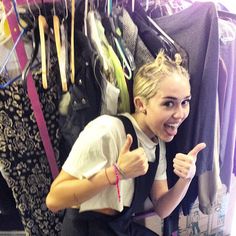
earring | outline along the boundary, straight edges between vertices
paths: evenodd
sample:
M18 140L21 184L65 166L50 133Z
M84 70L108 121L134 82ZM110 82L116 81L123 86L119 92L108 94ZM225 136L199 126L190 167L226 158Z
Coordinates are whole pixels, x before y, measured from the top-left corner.
M147 111L145 110L140 111L145 115L147 114Z

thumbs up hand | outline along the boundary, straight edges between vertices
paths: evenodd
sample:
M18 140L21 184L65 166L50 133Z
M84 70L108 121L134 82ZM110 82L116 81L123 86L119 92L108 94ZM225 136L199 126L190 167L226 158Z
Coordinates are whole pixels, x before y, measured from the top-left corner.
M178 176L185 179L192 179L194 176L196 172L196 166L197 154L206 147L206 144L204 143L199 143L187 154L177 153L173 161L174 173Z
M126 178L133 178L146 174L146 173L148 169L148 158L147 158L143 148L140 147L131 151L130 150L133 140L132 136L128 133L125 143L121 149L118 159L117 164L119 167L125 174Z

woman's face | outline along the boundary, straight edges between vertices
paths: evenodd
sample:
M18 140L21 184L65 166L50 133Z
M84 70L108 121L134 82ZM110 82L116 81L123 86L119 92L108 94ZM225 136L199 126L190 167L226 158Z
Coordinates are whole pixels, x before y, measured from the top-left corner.
M147 104L143 105L146 111L146 114L143 120L141 127L146 134L151 138L155 135L165 142L170 142L174 137L177 134L178 128L181 124L187 117L189 115L190 105L189 103L191 98L189 80L178 75L173 75L173 76L163 79L160 83L159 89L155 96L150 99Z

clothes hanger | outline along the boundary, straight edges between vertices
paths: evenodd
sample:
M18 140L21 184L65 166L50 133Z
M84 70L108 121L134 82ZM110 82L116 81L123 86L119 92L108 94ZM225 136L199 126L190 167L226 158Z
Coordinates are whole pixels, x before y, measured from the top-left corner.
M0 89L4 89L10 85L14 82L22 78L22 75L21 74L16 77L12 79L7 81L6 83L2 84L0 84ZM33 66L31 67L33 68L37 67L39 64L39 63ZM24 84L23 86L25 86Z
M41 50L41 57L42 81L43 88L46 89L48 88L47 77L47 62L46 45L45 34L48 33L49 33L49 27L46 20L45 16L43 16L39 7L35 0L34 0L35 4L37 7L39 11L38 21L39 27L40 40ZM50 40L49 38L48 40ZM43 2L42 3L43 5Z
M132 77L132 71L130 66L127 60L124 49L125 48L125 44L124 46L121 35L121 31L118 25L117 21L117 17L112 13L112 1L110 1L108 0L107 5L107 17L106 24L109 28L109 30L112 36L119 54L122 61L124 72L124 74L127 79L131 79ZM128 75L125 70L125 68L128 72ZM109 5L110 3L111 5Z
M107 0L107 13L108 17L111 16L112 10L112 0Z
M145 11L147 12L149 8L149 0L146 0Z
M10 11L6 14L4 8L3 4L4 3L0 2L0 11L1 15L0 28L0 45L2 45L6 43L11 37L11 34L9 25L7 19L8 15L12 13L13 7L13 5Z
M130 80L132 77L132 71L128 62L126 58L122 48L120 44L120 43L116 37L114 37L114 40L120 56L122 58L123 68L124 69L125 69L125 67L128 71L128 75L125 70L124 71L124 74L126 78Z
M13 53L14 53L17 46L24 34L27 32L28 28L23 26L20 21L19 18L19 16L16 5L16 3L14 0L12 1L13 5L13 8L15 12L16 17L18 25L22 28L22 30L16 40L10 52L6 58L5 59L2 65L0 70L0 73L1 75L6 68L6 66L10 59ZM9 84L10 84L15 81L14 78L13 80L8 80L10 81L6 83ZM4 88L6 84L4 85L5 84L1 85L1 89L2 87ZM11 14L11 11L11 10L9 11L10 13L7 13L7 15Z
M85 0L85 4L84 15L84 32L85 36L88 36L88 30L87 23L88 9L88 3L89 5L88 0Z
M54 34L56 46L57 55L59 66L61 80L62 90L64 92L68 91L67 85L66 70L66 57L65 40L64 36L65 37L64 33L66 33L65 30L63 23L64 23L62 19L62 24L60 24L60 22L59 18L56 14L55 5L55 1L53 1L53 12L54 10L53 17L53 24Z
M132 0L132 12L134 12L135 8L135 0Z
M71 0L71 37L70 54L70 75L71 83L74 84L75 82L75 64L74 47L74 43L75 27L74 29L75 21L75 0Z
M123 39L122 38L121 31L118 25L117 20L117 16L114 15L108 19L110 19L111 28L115 44L122 61L124 72L124 74L127 79L131 79L133 74L132 72L135 68L133 57L131 57L131 54L125 44ZM125 72L128 71L128 74ZM131 67L132 65L132 69Z
M22 73L22 79L24 88L26 88L27 84L26 80L27 78L28 73L30 70L37 56L40 42L39 33L39 28L35 16L32 11L28 0L27 1L27 3L28 9L33 19L32 26L31 43L32 41L32 53L30 58L25 68Z
M14 11L15 12L18 23L22 30L23 29L27 27L28 26L23 26L21 21L20 18L17 8L17 5L16 0L12 0Z
M6 67L6 66L15 50L20 40L25 33L26 31L26 29L23 29L17 39L10 52L6 58L5 59L1 67L0 68L1 68L0 71L0 75L2 74Z
M175 43L173 39L167 34L163 31L165 30L160 29L162 28L157 25L157 24L151 17L147 16L147 18L156 30L166 38L173 44Z

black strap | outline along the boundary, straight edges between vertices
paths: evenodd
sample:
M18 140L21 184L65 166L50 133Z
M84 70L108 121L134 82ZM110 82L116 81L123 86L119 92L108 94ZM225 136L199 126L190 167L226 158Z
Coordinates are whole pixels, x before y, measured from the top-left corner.
M138 142L136 133L132 124L130 120L126 117L122 115L117 115L116 117L120 119L122 122L124 126L126 133L126 134L130 134L132 136L133 140L130 150L134 150L134 149L138 148Z

